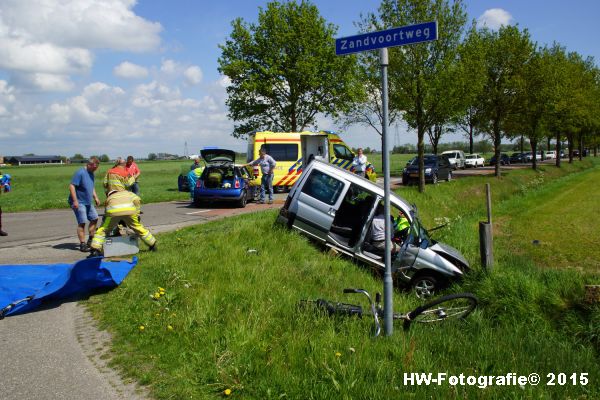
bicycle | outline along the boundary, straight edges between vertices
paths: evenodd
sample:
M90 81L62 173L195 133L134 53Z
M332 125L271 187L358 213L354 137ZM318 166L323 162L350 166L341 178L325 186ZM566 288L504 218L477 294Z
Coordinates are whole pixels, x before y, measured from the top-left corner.
M403 320L403 326L404 330L408 330L413 322L422 323L432 323L444 321L450 319L464 319L475 309L478 303L477 297L470 293L457 293L443 296L418 307L411 311L405 314L399 313L393 313L393 320ZM325 299L307 300L301 300L300 307L306 307L311 305L318 309L326 312L331 316L337 315L346 316L356 316L360 318L364 315L368 315L374 317L375 331L374 336L377 337L381 332L380 318L384 316L381 304L381 293L376 293L375 302L366 290L362 289L347 288L342 291L345 293L356 293L363 294L368 298L369 302L370 310L366 311L359 305L345 303L333 302Z

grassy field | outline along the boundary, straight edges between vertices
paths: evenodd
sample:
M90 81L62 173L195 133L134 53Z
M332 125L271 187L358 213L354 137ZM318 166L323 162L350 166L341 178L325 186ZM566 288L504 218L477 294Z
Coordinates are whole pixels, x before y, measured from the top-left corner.
M362 287L372 292L381 291L382 281L352 262L326 253L300 235L273 225L276 211L244 215L159 235L160 252L141 254L139 264L120 287L87 302L102 325L113 333L113 363L126 375L147 386L154 397L161 399L208 399L225 397L224 390L231 390L230 397L249 399L350 399L423 398L445 399L482 398L488 399L555 398L589 399L600 398L600 307L583 304L583 284L600 282L597 266L589 261L600 259L598 246L583 246L598 235L600 162L588 160L558 169L549 165L537 172L529 170L510 171L500 179L485 177L465 178L431 187L422 195L414 187L401 189L402 196L417 204L426 226L449 221L449 228L434 232L437 238L462 250L475 269L462 284L447 291L472 291L480 298L481 306L466 322L436 326L415 326L407 333L397 327L394 336L375 340L370 336L371 320L333 319L297 309L299 299L324 297L346 301L361 301L342 294L343 287ZM428 386L405 385L403 373L422 372L474 375L541 374L541 385L476 387L444 384ZM484 183L492 184L496 266L492 274L484 274L479 268L477 226L485 218ZM419 303L408 293L395 292L394 310L408 311ZM550 373L565 373L570 378L562 384L548 385ZM572 373L587 373L588 385L580 384L580 374L573 385ZM556 253L565 255L565 262L553 262ZM162 287L165 294L154 299Z
M4 212L11 212L60 208L68 208L67 200L69 192L68 186L75 171L83 165L66 165L58 166L48 165L46 166L27 166L2 168L2 172L11 174L13 183L11 192L2 195L0 199ZM185 199L189 199L189 194L177 192L177 178L182 168L189 170L192 161L155 161L153 162L142 162L138 164L142 172L139 183L143 202L148 203ZM112 163L102 163L96 172L96 191L101 200L105 198L102 182L107 170L112 167Z

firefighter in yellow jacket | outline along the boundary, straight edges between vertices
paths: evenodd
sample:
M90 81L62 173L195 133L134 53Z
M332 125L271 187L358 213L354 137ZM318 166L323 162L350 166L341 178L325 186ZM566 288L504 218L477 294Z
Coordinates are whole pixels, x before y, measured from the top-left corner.
M105 189L105 193L107 194L112 191L121 191L128 190L132 187L135 182L135 178L129 174L126 168L126 162L124 158L118 157L115 162L114 167L108 170L105 176L103 181L103 185Z
M119 191L113 190L107 194L105 216L101 227L96 231L91 244L92 251L90 257L96 256L100 255L106 239L107 232L111 232L121 220L134 231L149 248L152 251L156 250L156 239L144 226L139 219L141 201L140 197L131 192L124 190Z

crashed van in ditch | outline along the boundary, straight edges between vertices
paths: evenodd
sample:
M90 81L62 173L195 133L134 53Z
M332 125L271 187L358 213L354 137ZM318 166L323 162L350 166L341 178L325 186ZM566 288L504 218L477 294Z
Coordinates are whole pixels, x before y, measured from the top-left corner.
M371 226L377 210L384 197L383 188L368 180L336 166L320 161L314 161L307 168L292 188L278 216L277 221L348 256L381 270L385 269L383 254L376 252L371 241ZM411 235L401 236L398 232L394 234L394 241L398 244L404 240L409 241L402 257L396 257L392 263L395 282L411 286L419 297L426 299L454 281L461 278L465 272L469 270L469 263L457 249L431 239L427 231L419 221L415 207L394 193L390 195L391 216L396 220L407 218Z

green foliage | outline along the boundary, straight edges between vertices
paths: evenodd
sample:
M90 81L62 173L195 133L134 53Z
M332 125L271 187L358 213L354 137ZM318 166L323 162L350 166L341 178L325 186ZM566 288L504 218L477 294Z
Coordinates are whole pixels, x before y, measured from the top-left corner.
M481 38L484 50L484 62L487 78L478 100L481 107L478 119L479 129L489 135L494 145L495 155L499 158L501 139L507 129L507 122L512 113L516 113L517 103L517 95L519 91L519 80L524 72L525 68L533 53L534 47L526 30L520 31L518 27L510 26L502 26L497 32L485 29L476 32ZM496 176L500 175L499 163L496 163Z
M403 117L411 128L416 129L418 153L421 157L424 152L424 136L426 131L436 125L441 126L447 123L459 104L459 92L453 84L455 76L458 72L455 64L459 44L466 20L466 13L462 1L458 0L451 2L444 0L383 0L377 15L371 14L362 21L362 30L378 30L436 20L438 24L438 30L443 33L438 36L438 40L390 49L389 79L391 100L390 107L398 111L402 110ZM419 167L419 189L424 192L424 169L421 161Z
M234 136L240 136L254 130L293 131L303 130L315 123L317 114L335 116L344 111L356 94L355 75L356 64L354 56L340 57L335 56L334 38L337 28L327 22L321 17L317 8L309 2L304 0L299 3L295 1L281 3L276 1L268 3L265 9L260 8L257 24L250 24L239 18L232 22L232 32L225 44L220 46L222 53L219 59L219 71L228 77L232 83L227 87L229 115L236 122Z
M492 179L495 228L503 243L495 248L496 268L493 274L483 274L478 268L477 223L485 214L482 186L487 177L463 179L435 186L424 195L413 189L403 189L400 194L418 203L420 214L430 227L437 217L449 217L449 228L435 233L440 239L459 248L476 267L463 285L449 289L453 292L468 290L477 293L482 306L463 323L434 326L413 326L408 333L396 328L393 336L374 340L370 336L370 319L332 318L297 308L299 299L323 297L362 304L362 299L340 294L344 287L363 287L373 292L381 289L381 280L348 260L327 254L302 236L273 225L275 211L244 215L159 235L160 252L140 254L140 262L119 288L88 301L92 310L113 336L114 363L127 375L147 385L155 398L216 398L227 388L238 398L309 398L316 399L349 398L597 398L600 394L598 384L600 309L582 304L582 284L599 278L574 271L535 266L527 244L518 245L502 228L509 222L515 226L531 227L528 211L532 206L553 199L546 193L569 189L574 183L597 179L600 171L588 161L563 168L547 168L545 181L535 186L528 183L539 179L539 173L529 170L512 171L501 180ZM589 385L490 386L483 390L475 386L434 385L430 386L404 385L404 372L446 372L452 375L498 375L539 373L544 380L547 373L589 373ZM407 311L419 305L413 296L398 291L394 295L394 311ZM559 230L567 239L581 233L576 225L571 231ZM531 188L527 194L520 194L521 184ZM581 209L581 214L592 215L594 210ZM576 184L574 194L586 186ZM577 247L575 240L563 245Z

